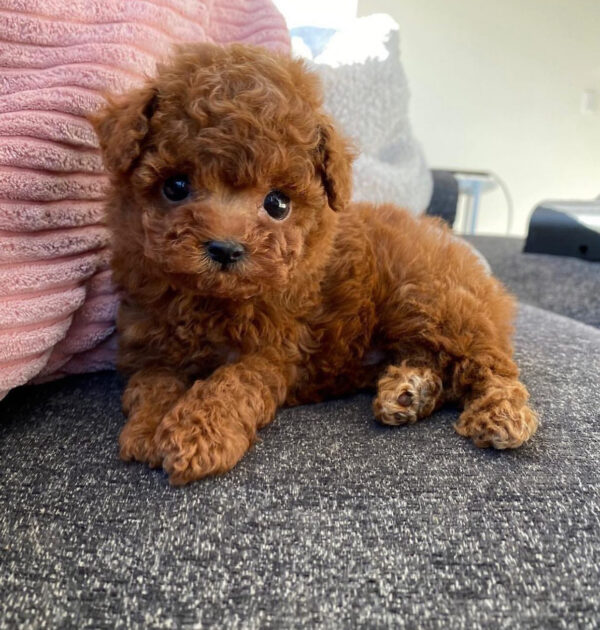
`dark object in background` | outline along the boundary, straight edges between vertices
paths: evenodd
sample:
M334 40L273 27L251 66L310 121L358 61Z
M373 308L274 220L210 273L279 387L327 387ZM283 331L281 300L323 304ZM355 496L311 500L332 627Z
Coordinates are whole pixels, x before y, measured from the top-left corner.
M432 216L441 216L452 228L457 212L457 208L459 193L458 181L450 170L434 169L431 171L433 179L433 191L431 201L425 213Z
M545 202L536 207L530 219L529 229L523 252L532 253L540 253L576 257L591 261L600 261L600 204L600 200L590 202Z

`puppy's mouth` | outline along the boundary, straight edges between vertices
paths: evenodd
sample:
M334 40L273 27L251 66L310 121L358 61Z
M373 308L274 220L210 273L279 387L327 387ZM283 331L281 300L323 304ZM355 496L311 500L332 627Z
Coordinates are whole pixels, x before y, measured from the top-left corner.
M221 262L205 259L205 269L204 274L215 275L218 277L227 277L233 279L237 277L240 278L247 270L247 261L231 262Z
M219 272L232 273L238 268L238 264L236 263L217 263L215 266L217 267L217 271Z
M219 247L208 249L207 243L196 244L191 252L189 248L172 251L173 255L166 261L165 270L171 279L173 286L200 295L222 299L244 300L255 297L261 294L279 290L287 285L289 273L288 266L282 263L277 264L255 249L252 244L242 244L243 251L238 254L239 248L220 246L221 242L217 242Z

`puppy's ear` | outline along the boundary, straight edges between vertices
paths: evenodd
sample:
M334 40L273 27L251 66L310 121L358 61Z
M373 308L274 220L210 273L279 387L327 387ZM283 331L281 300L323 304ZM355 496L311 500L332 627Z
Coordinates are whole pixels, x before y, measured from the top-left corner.
M337 132L333 124L329 119L325 119L319 127L320 139L318 151L319 157L317 167L320 172L324 188L327 195L329 206L336 211L343 209L349 202L352 194L352 163L355 158L354 150L349 142Z
M142 87L117 97L108 97L106 107L89 117L99 139L105 164L108 170L116 173L123 174L130 170L134 162L140 156L142 143L149 131L149 122L158 104L158 97L157 90L149 85Z

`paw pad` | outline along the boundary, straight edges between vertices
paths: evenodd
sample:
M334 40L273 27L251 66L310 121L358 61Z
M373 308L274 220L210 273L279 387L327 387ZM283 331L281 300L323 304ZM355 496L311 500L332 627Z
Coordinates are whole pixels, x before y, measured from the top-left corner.
M413 395L411 392L407 391L399 395L397 399L397 403L401 406L406 407L410 406L413 400Z
M428 368L412 368L404 366L390 366L378 383L378 394L374 401L373 407L376 418L383 424L392 425L411 424L432 413L440 397L442 389L441 380Z

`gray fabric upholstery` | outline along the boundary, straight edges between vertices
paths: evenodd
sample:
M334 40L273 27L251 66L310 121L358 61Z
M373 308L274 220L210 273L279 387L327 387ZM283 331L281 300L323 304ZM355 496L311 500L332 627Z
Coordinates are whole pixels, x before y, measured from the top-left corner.
M596 327L600 327L600 262L590 262L575 258L539 254L523 253L523 239L487 236L466 236L465 239L476 247L487 259L495 275L522 301L572 318Z
M121 382L115 374L103 373L15 391L0 403L0 627L138 628L310 628L389 627L430 628L597 627L600 622L600 382L600 331L534 308L522 307L518 322L517 357L543 423L537 436L523 449L511 452L480 451L451 430L458 412L445 409L421 424L397 429L380 427L373 422L368 395L283 411L261 434L262 440L231 474L176 490L169 487L164 473L119 462L116 439L122 422L119 400Z

